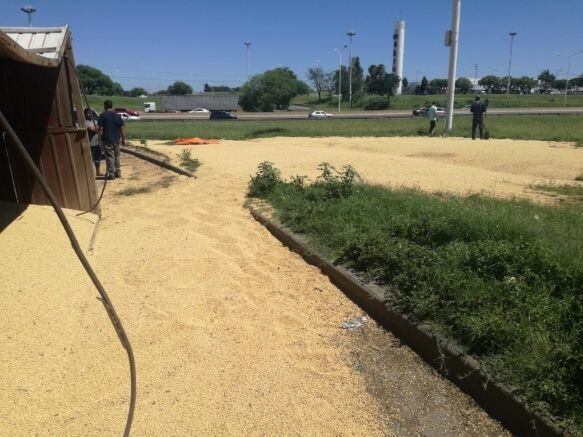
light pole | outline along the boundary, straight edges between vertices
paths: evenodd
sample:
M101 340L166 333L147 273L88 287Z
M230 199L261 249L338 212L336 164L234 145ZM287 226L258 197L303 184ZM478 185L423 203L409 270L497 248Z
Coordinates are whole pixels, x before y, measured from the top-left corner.
M513 52L513 44L514 38L517 34L517 32L511 32L509 33L510 39L510 48L509 63L508 67L507 88L507 97L508 99L510 93L511 75L512 56Z
M31 26L31 16L36 12L36 8L30 5L24 7L23 6L20 10L28 15L28 24L30 28Z
M345 45L340 49L335 49L333 50L339 54L339 70L338 91L338 112L341 112L341 104L342 92L341 88L342 80L341 70L342 64L342 54L344 50L349 46Z
M249 41L247 41L243 43L246 47L247 68L247 78L249 81L250 77L250 47L252 43Z
M352 110L352 42L353 38L356 34L356 32L351 31L346 33L349 38L349 97L350 107Z
M564 101L564 107L566 108L569 83L570 78L569 78L572 59L574 57L578 55L583 53L583 50L579 50L569 56L568 65L566 76L565 94Z
M453 113L454 109L455 87L459 38L461 6L461 0L453 0L452 24L451 29L448 33L447 43L449 43L450 49L449 70L448 79L446 112L446 132L451 132L453 125Z

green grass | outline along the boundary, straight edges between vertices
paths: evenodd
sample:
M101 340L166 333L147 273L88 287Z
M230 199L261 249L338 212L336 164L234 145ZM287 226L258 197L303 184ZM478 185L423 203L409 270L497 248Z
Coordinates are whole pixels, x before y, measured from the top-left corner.
M326 137L331 136L354 137L360 136L373 137L406 136L426 135L428 123L425 118L410 119L318 120L221 121L145 122L127 124L125 129L127 137L131 139L148 139L171 140L182 137L220 138L234 140L243 140L255 138L283 136L288 137ZM492 117L485 120L492 138L503 138L577 142L583 146L583 117L574 115L562 116L530 116ZM453 136L469 137L470 133L471 117L457 117L454 122ZM437 135L443 132L443 120L439 121Z
M531 185L531 188L548 193L565 196L571 197L583 200L583 185L561 185L549 183L538 183Z
M490 108L528 108L532 107L543 108L563 107L563 97L556 95L512 95L508 98L504 95L485 95L481 97L490 99ZM161 109L160 102L157 96L150 96L146 98L117 96L108 96L88 95L88 99L92 108L98 112L102 111L104 99L111 99L115 107L122 107L143 112L144 108L144 102L156 101L157 109ZM445 95L432 95L426 96L405 95L392 97L390 109L412 109L428 105L435 99L441 106L445 106ZM292 105L305 105L311 108L332 109L337 107L337 100L331 100L318 104L316 95L304 95L293 98ZM567 107L583 107L583 95L569 95L567 102ZM460 108L472 101L474 95L457 95L455 107ZM353 109L362 109L362 101L358 100L353 102ZM345 110L349 108L348 102L343 102L342 106Z
M482 99L489 99L491 109L502 108L558 108L563 107L564 100L564 96L556 95L543 95L539 94L531 95L494 95L481 95ZM426 96L410 95L392 96L390 110L408 109L413 109L422 106L428 106L433 100L437 101L439 106L445 107L446 95L430 95ZM295 97L291 103L295 105L303 105L317 109L330 109L337 108L337 99L331 99L318 104L317 95L313 94L311 95L304 95ZM461 108L473 101L474 95L461 95L457 94L455 101L455 108ZM569 95L567 101L567 107L583 107L583 95ZM353 109L361 109L365 100L358 99L353 101ZM349 109L349 102L342 102L342 108Z
M515 388L534 410L555 416L574 433L583 432L583 204L575 203L552 207L521 201L498 200L479 196L461 197L436 196L413 190L390 190L384 187L353 183L352 169L346 169L341 177L328 174L326 180L308 186L296 179L289 183L278 182L278 173L265 162L250 186L250 192L267 200L285 226L306 237L309 245L332 260L355 270L367 280L377 283L384 288L387 305L397 309L445 337L476 358L492 377Z
M87 99L92 109L99 113L103 111L103 102L108 99L112 101L115 108L124 108L144 112L144 102L156 102L158 109L160 106L159 101L157 97L150 96L146 98L118 96L108 96L88 95ZM83 105L85 105L85 101L83 99Z
M129 187L118 191L117 194L121 196L131 196L139 194L149 193L151 191L151 187L149 186L142 186L140 187Z

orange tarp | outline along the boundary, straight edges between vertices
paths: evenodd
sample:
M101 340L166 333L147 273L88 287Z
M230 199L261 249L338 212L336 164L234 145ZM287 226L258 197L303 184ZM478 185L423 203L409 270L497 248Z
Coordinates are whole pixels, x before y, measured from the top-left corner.
M218 144L220 140L214 139L205 139L197 137L193 137L189 138L179 138L174 141L175 144L180 145L199 145L214 144Z

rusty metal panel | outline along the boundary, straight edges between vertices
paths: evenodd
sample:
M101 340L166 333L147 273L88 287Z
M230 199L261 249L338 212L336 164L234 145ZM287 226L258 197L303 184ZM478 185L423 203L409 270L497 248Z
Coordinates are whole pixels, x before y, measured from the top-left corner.
M75 72L70 39L67 34L62 60L58 67L50 68L16 61L11 58L3 58L0 50L0 108L39 167L61 205L67 208L82 210L89 210L97 201L94 168L91 158L90 147L83 119L80 89ZM8 137L0 140L0 200L23 203L48 204L47 199L17 154Z

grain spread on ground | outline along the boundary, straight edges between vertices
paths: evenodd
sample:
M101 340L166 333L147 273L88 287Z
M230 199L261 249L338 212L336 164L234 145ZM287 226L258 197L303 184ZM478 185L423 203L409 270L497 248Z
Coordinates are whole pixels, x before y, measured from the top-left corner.
M435 435L497 435L504 431L461 392L426 366L415 354L369 320L357 330L342 329L342 323L364 315L326 277L284 247L250 216L244 206L247 181L260 161L270 160L287 175L304 174L314 177L318 163L326 161L338 166L350 163L370 182L419 187L428 191L473 192L546 200L544 196L527 188L537 180L571 181L583 169L581 151L568 144L508 141L475 142L458 139L275 138L243 142L225 141L215 145L189 146L202 164L195 179L178 176L133 157L123 156L123 179L110 182L102 203L103 217L89 258L109 292L132 341L138 365L138 398L134 435L252 434ZM0 435L114 435L122 432L127 408L129 381L125 354L98 299L50 208L33 206L15 215L4 206L0 215L0 285L3 297L0 319ZM84 249L88 246L96 218L90 214L77 218L69 214ZM150 142L149 146L174 158L184 148Z

